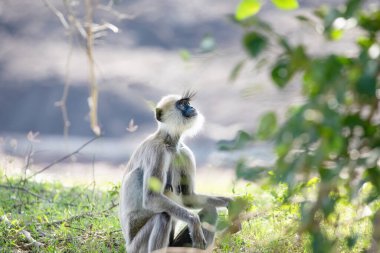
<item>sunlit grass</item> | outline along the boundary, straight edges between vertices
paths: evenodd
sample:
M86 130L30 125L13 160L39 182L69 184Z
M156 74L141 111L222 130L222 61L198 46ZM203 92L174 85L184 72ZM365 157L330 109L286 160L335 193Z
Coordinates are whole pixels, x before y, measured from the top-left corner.
M217 240L217 247L216 252L288 252L312 252L312 240L308 235L299 233L301 217L300 204L296 203L292 204L282 204L278 198L284 190L282 186L269 188L251 184L245 184L241 182L234 190L238 194L249 194L253 197L253 201L251 210L252 214L249 220L243 223L242 230L236 234L226 236ZM338 239L333 246L332 252L362 252L370 246L371 232L371 221L369 217L355 206L347 201L339 201L336 208L339 215L331 215L327 221L321 223L322 231L331 239ZM346 244L349 237L352 245Z
M0 252L125 252L124 241L121 232L117 212L117 207L112 207L118 200L118 187L108 187L110 190L99 190L92 185L65 187L57 183L37 183L29 181L24 182L20 179L10 179L1 174L0 185L11 188L0 187L0 216L8 218L10 224L0 221ZM244 182L219 185L217 180L202 178L203 182L210 180L209 184L198 186L200 192L211 192L215 194L248 196L252 201L252 206L247 220L242 223L242 230L236 234L224 236L219 232L213 252L311 252L312 243L309 235L299 235L300 207L298 203L283 205L279 199L284 190L281 186L275 187L261 186ZM340 201L337 205L339 216L330 216L327 222L322 223L322 229L330 238L339 238L334 246L335 252L361 252L370 246L371 223L368 217L363 214L363 210L359 210L347 201ZM30 232L33 238L44 245L40 250L34 246L19 232L23 230ZM347 244L347 238L351 238L353 244L351 248ZM224 179L232 177L232 173L224 175ZM221 209L221 215L226 214L226 209ZM199 173L202 177L206 175Z
M124 240L121 233L117 213L117 208L112 205L117 202L117 190L101 191L87 187L74 187L66 188L59 184L24 182L18 180L1 178L0 185L12 187L7 189L0 187L0 216L9 220L8 225L3 219L0 223L0 252L11 252L15 251L28 252L124 252ZM23 230L28 231L34 239L45 245L39 249L32 244L19 232Z

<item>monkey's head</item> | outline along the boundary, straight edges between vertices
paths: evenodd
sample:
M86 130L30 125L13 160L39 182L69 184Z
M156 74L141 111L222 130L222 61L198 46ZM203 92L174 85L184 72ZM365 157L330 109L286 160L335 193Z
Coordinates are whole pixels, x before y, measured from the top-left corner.
M204 119L203 115L198 112L190 103L195 94L194 92L187 92L183 95L169 95L162 98L158 103L156 109L156 118L159 123L159 127L164 129L173 134L178 134L180 135L184 133L191 135L195 135L203 125Z

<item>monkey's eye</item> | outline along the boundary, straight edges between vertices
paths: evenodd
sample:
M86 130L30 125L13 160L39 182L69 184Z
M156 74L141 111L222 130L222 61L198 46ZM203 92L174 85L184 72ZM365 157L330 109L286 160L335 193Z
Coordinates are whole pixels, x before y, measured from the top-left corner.
M187 110L187 108L191 107L190 105L190 101L187 99L182 99L176 102L176 107L180 110Z
M180 106L190 106L190 102L187 100L180 100L179 103Z

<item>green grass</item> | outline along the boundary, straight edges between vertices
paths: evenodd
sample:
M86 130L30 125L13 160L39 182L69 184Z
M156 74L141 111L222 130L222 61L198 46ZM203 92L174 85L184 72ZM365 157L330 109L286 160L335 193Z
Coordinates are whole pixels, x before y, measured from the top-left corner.
M109 190L93 189L92 185L86 186L65 187L57 183L38 183L30 181L24 182L19 179L11 179L0 176L0 217L5 215L10 222L0 221L0 252L125 252L124 241L118 220L116 203L118 202L118 187L113 187ZM242 184L234 193L244 195L251 200L250 218L242 224L242 230L236 234L224 236L218 235L214 252L290 252L294 253L311 252L312 243L310 238L306 235L297 234L298 223L301 218L299 204L281 205L278 200L282 191L281 187L275 188L261 188L257 186ZM368 247L370 235L370 220L366 217L353 224L358 211L348 203L341 202L338 207L340 211L340 217L330 217L331 222L327 222L322 225L324 232L333 238L339 238L334 247L334 252L361 252ZM28 231L34 239L43 244L40 248L34 246L19 232L23 230ZM347 244L348 236L356 243L350 248Z
M301 217L301 209L299 204L281 204L281 198L284 191L284 187L260 187L256 185L249 184L239 188L238 192L248 194L253 203L250 212L252 217L243 223L242 229L239 233L218 239L218 248L215 252L229 252L270 253L285 252L298 253L313 252L313 246L320 249L320 245L312 245L312 240L310 236L306 234L298 234ZM372 224L371 220L368 216L360 217L359 216L357 207L347 201L340 201L337 205L338 215L332 215L325 221L321 223L322 232L327 235L329 239L336 240L331 249L331 252L348 253L363 252L370 246L371 230ZM313 193L315 188L311 187L308 192ZM352 244L348 245L349 240Z
M121 233L117 213L117 209L114 205L117 201L117 189L106 191L93 190L89 187L76 187L66 188L59 184L24 182L14 179L8 180L1 179L0 184L0 216L6 215L10 224L6 224L4 221L0 222L0 252L24 251L29 252L125 252L124 245L124 240ZM33 238L45 246L39 249L33 246L26 240L25 236L19 233L22 229L30 232Z

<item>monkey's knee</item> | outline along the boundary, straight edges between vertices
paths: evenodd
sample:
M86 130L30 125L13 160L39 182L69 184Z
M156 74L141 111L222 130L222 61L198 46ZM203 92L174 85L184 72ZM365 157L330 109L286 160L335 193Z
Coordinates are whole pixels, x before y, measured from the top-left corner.
M201 222L205 222L210 224L211 225L215 225L217 220L217 218L218 216L216 207L212 206L206 206L208 207L204 207L198 214L201 221Z
M152 236L155 237L169 238L172 226L172 219L170 215L165 212L159 214L157 214L156 219L156 220L152 233L157 232L157 234Z
M158 218L157 216L158 221L162 227L171 227L171 223L172 221L171 217L168 213L165 212L158 214Z

